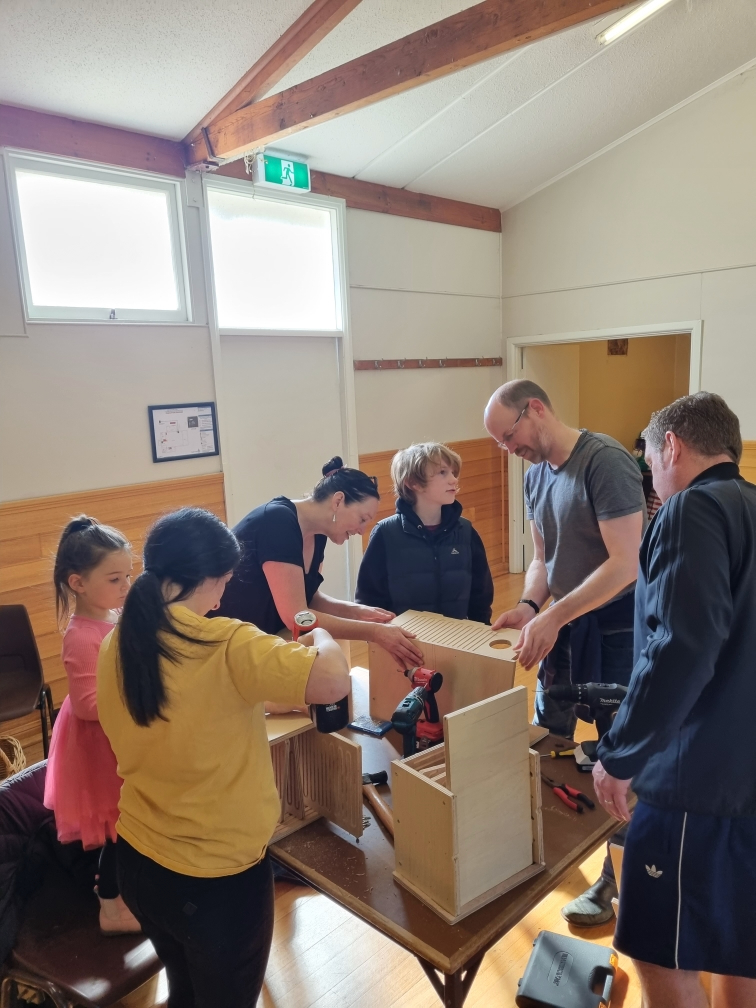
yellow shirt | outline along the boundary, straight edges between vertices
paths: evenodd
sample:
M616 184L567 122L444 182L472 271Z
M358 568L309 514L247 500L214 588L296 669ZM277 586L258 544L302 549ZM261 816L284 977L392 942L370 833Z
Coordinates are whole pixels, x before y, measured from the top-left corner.
M177 665L161 660L161 668L169 700L164 721L158 718L145 728L132 721L122 697L116 663L118 628L111 632L102 643L98 665L97 704L100 722L115 753L123 783L117 832L137 850L168 869L190 876L213 877L235 874L255 865L262 857L280 816L280 803L275 785L265 725L264 700L301 706L316 650L285 641L232 618L202 618L181 605L172 605L171 616L184 632L211 645L190 644L172 636L169 643L181 657Z

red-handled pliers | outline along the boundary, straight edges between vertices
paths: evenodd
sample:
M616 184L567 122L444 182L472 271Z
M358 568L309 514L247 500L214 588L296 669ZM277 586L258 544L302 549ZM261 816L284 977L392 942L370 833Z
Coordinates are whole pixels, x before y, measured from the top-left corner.
M564 803L579 814L584 812L583 805L591 809L595 809L595 803L586 795L582 792L566 784L557 782L544 774L541 774L543 780Z

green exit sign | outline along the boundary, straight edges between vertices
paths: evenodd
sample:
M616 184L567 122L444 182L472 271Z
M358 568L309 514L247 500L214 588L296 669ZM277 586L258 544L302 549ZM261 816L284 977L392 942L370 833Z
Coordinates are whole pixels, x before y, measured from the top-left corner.
M281 156L264 153L256 156L254 165L253 178L255 183L279 189L288 189L296 191L310 191L310 175L307 163Z

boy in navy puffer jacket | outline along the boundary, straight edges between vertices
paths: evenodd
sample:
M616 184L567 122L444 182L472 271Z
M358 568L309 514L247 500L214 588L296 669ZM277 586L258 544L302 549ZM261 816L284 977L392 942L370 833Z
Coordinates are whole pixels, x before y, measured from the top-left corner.
M456 499L461 462L460 457L445 445L432 442L414 445L397 453L392 460L391 473L396 497L396 514L379 522L373 529L358 575L356 600L361 604L381 607L398 614L410 609L435 612L450 617L490 623L493 597L493 583L483 543L470 521L461 516L462 506Z

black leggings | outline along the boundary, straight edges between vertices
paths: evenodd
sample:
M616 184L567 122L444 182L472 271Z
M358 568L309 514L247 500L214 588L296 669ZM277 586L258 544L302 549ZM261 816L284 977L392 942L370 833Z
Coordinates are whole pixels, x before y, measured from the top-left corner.
M98 896L104 899L113 899L119 896L119 890L117 876L116 844L107 839L105 845L101 848L99 857L97 887Z
M152 942L166 969L169 987L168 1008L255 1008L261 991L272 938L274 893L270 860L267 856L255 866L237 874L213 878L202 878L180 874L165 868L137 851L120 836L117 842L118 879L123 900L141 924L144 933Z

